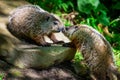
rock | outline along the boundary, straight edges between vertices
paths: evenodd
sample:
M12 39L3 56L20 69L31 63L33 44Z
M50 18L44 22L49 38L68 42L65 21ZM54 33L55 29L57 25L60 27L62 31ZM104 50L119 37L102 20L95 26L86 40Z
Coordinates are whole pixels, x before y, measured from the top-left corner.
M14 67L11 65L10 67L6 68L8 70L2 70L2 73L0 69L0 74L4 75L3 76L3 79L8 80L86 80L80 76L76 75L72 70L72 67L70 62L64 62L62 63L61 63L57 65L52 66L46 69L36 69L28 68L22 69Z
M66 60L72 60L74 57L76 50L75 48L66 47L60 46L55 45L55 46L44 47L30 44L23 43L23 42L19 40L17 42L17 39L9 35L11 34L7 33L9 34L4 34L5 31L1 31L3 32L0 32L0 57L1 57L6 61L9 63L14 65L20 68L28 68L32 67L35 68L46 68L52 65L57 63L57 64ZM1 26L0 30L2 28ZM4 28L3 30L5 30Z

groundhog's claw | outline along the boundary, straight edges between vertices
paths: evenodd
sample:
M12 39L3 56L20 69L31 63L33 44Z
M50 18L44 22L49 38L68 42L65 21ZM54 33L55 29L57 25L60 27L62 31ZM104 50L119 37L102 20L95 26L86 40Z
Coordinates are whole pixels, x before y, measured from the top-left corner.
M46 47L52 46L50 45L52 44L45 42L47 43L41 43L41 46Z
M61 46L67 47L71 47L75 48L75 45L70 42L69 43L65 43Z

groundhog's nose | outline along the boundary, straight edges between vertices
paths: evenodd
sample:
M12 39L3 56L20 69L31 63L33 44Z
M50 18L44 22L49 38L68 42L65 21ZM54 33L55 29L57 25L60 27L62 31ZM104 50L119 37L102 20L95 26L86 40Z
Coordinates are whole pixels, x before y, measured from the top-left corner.
M66 31L64 27L60 28L58 28L58 31L61 32L65 32Z

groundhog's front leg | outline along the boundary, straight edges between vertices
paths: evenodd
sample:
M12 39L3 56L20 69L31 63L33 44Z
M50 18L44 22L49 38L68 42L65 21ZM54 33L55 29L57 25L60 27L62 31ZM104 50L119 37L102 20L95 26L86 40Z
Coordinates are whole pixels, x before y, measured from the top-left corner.
M53 43L48 37L44 35L42 36L43 35L39 35L35 37L34 38L35 42L39 45L44 46L49 46Z

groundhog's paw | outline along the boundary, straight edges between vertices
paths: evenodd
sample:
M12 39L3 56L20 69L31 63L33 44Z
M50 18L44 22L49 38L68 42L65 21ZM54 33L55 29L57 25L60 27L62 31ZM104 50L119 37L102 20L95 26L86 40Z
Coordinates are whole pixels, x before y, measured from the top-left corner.
M64 43L64 41L52 41L56 44L60 44Z
M66 47L70 47L75 48L75 45L73 43L69 42L70 43L64 43L62 46Z
M44 47L48 47L52 45L50 44L41 45Z

